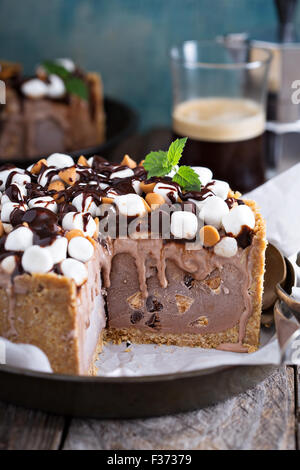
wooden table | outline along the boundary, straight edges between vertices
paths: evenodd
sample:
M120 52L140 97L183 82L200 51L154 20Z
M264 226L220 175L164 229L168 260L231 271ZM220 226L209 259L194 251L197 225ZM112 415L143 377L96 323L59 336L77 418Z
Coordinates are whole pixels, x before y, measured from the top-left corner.
M128 420L88 420L67 418L15 407L11 405L0 403L0 450L7 449L73 449L138 450L175 449L179 450L204 449L297 449L299 444L298 434L299 426L299 405L298 401L299 381L299 370L294 366L280 369L254 388L223 403L207 408L188 413L150 419ZM166 142L170 136L167 130L158 129L142 137L138 136L130 139L114 152L113 159L119 162L125 152L138 160L142 159L146 152L166 147Z

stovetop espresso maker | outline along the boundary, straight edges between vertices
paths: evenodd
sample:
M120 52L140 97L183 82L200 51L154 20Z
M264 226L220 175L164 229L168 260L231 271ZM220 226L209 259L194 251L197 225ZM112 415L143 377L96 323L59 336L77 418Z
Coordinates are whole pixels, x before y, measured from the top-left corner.
M274 0L279 24L272 29L250 33L250 32L226 35L222 39L227 43L239 43L248 42L254 49L263 48L272 52L272 59L269 74L267 100L266 147L266 155L267 177L271 177L279 170L285 169L300 160L300 42L300 38L294 21L298 0Z

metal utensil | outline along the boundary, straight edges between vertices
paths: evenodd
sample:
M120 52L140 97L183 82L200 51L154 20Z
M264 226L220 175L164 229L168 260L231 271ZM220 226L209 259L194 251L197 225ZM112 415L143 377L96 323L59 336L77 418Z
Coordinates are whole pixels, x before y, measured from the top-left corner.
M284 283L287 273L286 262L283 256L279 250L273 245L269 244L266 250L266 265L264 283L263 306L263 310L266 310L273 306L277 298L276 285L280 285Z

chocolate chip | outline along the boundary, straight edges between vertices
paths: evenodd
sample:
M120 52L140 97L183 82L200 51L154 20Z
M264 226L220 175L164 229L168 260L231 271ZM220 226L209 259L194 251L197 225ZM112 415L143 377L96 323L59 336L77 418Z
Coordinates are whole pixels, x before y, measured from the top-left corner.
M131 323L134 324L135 324L141 321L141 320L144 316L143 312L139 311L135 311L131 314L130 319Z
M191 275L187 274L184 277L184 283L188 289L191 289L193 287L193 283L194 279Z
M145 325L149 326L151 328L160 328L160 319L157 313L154 313L145 323Z
M153 296L148 296L147 300L146 301L146 307L149 312L154 312L159 311L163 309L163 305Z

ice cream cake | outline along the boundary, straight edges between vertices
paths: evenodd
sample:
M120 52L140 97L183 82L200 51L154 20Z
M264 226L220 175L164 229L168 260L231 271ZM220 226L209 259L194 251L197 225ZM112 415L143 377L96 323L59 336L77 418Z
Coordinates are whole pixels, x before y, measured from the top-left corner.
M185 143L175 141L167 152L152 152L138 165L126 154L120 165L112 164L97 155L87 160L83 155L76 164L69 155L55 154L32 165L25 171L8 164L0 169L1 212L0 265L0 335L16 342L35 344L46 353L55 372L73 374L94 373L94 358L101 349L103 340L195 346L241 352L250 352L257 349L259 341L265 246L265 224L254 202L245 200L231 190L226 182L214 180L210 169L201 167L179 167L178 162Z

